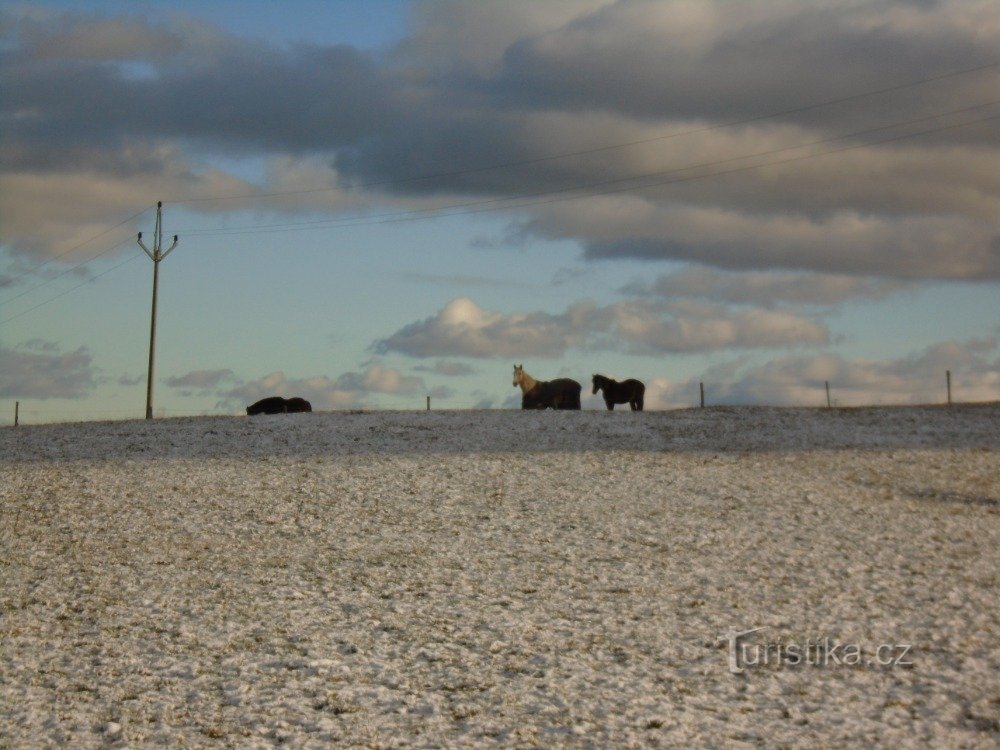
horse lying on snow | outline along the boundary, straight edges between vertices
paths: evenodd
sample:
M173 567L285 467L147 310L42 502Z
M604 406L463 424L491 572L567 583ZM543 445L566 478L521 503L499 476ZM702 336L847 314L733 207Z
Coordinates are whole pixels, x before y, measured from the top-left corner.
M554 409L577 410L581 409L581 401L580 397L582 386L574 380L566 378L562 378L549 381L538 381L525 372L522 365L515 365L512 385L521 387L522 393L522 409L543 409L550 408Z
M297 397L286 399L279 396L275 396L262 399L247 407L246 411L248 415L269 414L308 412L312 411L311 405L307 400Z

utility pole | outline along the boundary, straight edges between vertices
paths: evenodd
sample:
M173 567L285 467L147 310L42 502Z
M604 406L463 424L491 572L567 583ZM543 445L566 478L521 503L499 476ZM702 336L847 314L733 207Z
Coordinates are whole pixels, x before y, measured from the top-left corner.
M148 249L142 241L142 232L138 233L137 241L139 245L151 259L154 265L152 295L152 301L147 385L146 408L145 419L153 419L152 399L153 389L157 308L158 277L159 263L175 248L178 242L178 236L174 235L172 245L164 251L162 247L162 200L157 205L153 249Z

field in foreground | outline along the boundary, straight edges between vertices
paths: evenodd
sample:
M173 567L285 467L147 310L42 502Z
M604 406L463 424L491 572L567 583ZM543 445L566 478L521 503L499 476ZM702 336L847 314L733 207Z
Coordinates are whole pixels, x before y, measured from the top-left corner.
M0 746L255 745L409 747L889 746L996 747L1000 740L1000 477L1000 407L833 410L734 408L641 413L433 412L335 413L56 425L0 429Z

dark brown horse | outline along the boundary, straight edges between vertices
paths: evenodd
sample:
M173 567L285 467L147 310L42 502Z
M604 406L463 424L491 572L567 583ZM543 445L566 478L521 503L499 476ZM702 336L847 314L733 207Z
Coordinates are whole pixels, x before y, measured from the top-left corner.
M580 395L582 390L580 383L568 378L562 378L549 381L537 381L524 371L522 365L515 365L512 385L521 387L522 393L522 409L543 409L550 408L560 410L578 410L582 407Z
M274 396L262 399L247 407L246 411L248 415L269 414L304 412L312 412L311 405L307 400L299 397L295 397L288 399L278 396Z
M593 377L593 394L597 394L598 390L603 390L603 396L608 410L613 410L615 404L629 403L632 411L642 411L645 387L641 381L634 379L630 379L620 382L596 373Z

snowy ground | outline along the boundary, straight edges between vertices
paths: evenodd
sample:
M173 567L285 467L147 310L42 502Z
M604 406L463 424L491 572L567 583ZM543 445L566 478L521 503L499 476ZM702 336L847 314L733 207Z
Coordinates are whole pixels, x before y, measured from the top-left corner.
M0 429L0 746L226 746L515 747L788 746L996 747L1000 741L1000 407L996 406L835 410L728 408L666 412L415 412L333 413L54 425ZM737 641L731 633L766 627Z

